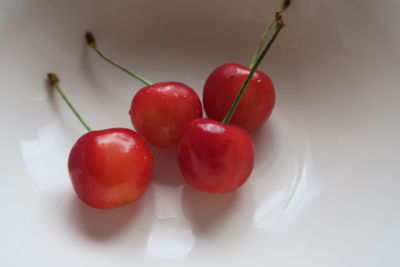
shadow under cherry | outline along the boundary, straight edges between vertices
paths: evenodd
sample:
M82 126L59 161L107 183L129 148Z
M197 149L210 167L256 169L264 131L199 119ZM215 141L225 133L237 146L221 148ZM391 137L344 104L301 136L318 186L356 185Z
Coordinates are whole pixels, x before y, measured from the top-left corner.
M109 240L116 236L120 235L130 227L131 227L135 220L135 218L146 203L142 198L132 203L125 206L109 210L101 210L93 208L84 203L76 197L74 197L71 203L70 211L71 221L79 232L91 240L100 242Z
M151 147L152 152L154 160L154 164L153 183L159 185L175 187L179 186L185 183L182 176L181 172L180 172L176 154L176 147L170 148L161 148Z
M198 191L188 186L185 186L182 193L182 207L186 218L191 224L193 228L193 232L200 235L209 234L222 228L226 223L229 218L229 214L235 211L235 207L239 204L240 194L240 190L224 194L211 194Z

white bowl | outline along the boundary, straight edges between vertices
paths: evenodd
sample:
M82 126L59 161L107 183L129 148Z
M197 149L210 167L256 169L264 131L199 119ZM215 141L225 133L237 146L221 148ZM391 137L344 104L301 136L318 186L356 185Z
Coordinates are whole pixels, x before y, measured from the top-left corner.
M85 44L83 37L85 30L93 31L102 50L111 57L153 81L177 80L186 83L201 93L205 78L218 65L228 62L248 64L264 25L280 5L280 0L145 1L69 0L3 0L0 4L0 105L2 116L1 146L2 150L0 195L1 217L0 266L61 266L263 266L399 266L400 217L399 134L400 35L398 31L400 2L392 0L371 1L363 0L311 0L295 1L285 16L287 25L261 67L274 81L277 91L277 106L269 122L254 134L257 152L255 169L249 181L235 193L223 195L209 195L197 192L185 185L178 170L173 150L154 150L156 167L153 186L140 201L117 210L101 211L90 208L78 200L72 189L66 167L67 157L71 146L84 130L59 97L45 86L45 74L50 71L58 72L66 92L93 128L130 127L128 112L131 97L143 85L101 60Z

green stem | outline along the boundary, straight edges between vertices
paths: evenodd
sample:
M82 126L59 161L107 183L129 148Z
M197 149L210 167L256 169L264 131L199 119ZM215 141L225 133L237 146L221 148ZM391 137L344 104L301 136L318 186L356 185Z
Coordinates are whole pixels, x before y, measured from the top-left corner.
M147 85L147 86L152 85L152 83L146 79L135 73L134 73L126 68L113 61L104 55L98 48L96 42L92 33L88 32L87 32L85 37L88 44L100 57L114 66L125 72L136 79Z
M273 35L268 43L260 55L257 59L249 74L244 82L235 99L230 109L222 121L222 123L229 124L230 121L248 85L255 72L263 59L269 50L279 33L282 29L284 26L283 20L279 19L276 24L275 31Z
M261 38L253 55L252 60L249 66L249 68L253 68L261 52L261 50L264 45L266 38L269 34L275 22L275 20L274 20L269 23L269 24L264 30L262 34Z
M250 70L254 65L260 55L262 47L264 46L266 39L270 32L272 28L272 27L276 22L276 15L274 19L274 20L271 21L265 28L262 34L259 42L253 55L251 62L249 66ZM281 9L278 12L282 13L290 6L291 2L291 0L284 0L281 5Z
M92 130L91 129L76 109L72 104L68 98L65 94L60 85L59 79L57 75L53 73L49 73L48 75L48 79L50 86L54 87L58 92L61 96L65 102L71 110L81 123L86 130L90 132Z

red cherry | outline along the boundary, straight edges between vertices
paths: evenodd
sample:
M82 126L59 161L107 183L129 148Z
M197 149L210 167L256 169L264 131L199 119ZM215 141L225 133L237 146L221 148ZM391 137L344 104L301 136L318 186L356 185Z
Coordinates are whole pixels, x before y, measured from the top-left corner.
M79 198L87 204L95 208L102 209L109 209L119 207L131 203L143 195L146 191L151 180L153 164L153 159L150 150L141 136L137 133L131 130L122 128L114 128L89 132L80 137L73 147L69 155L68 168L74 189Z
M204 86L203 97L204 108L208 117L215 120L221 121L229 110L236 96L251 70L250 68L233 63L224 64L216 68L209 76ZM267 75L260 71L255 71L243 95L231 120L231 123L244 128L249 131L253 131L260 127L270 116L275 104L275 93L273 84L271 80Z
M261 125L270 114L274 105L274 91L272 83L266 75L256 70L284 25L281 14L290 5L290 1L285 1L281 7L281 11L276 12L275 19L271 25L271 30L274 26L275 30L270 40L263 49L264 35L254 57L250 69L237 64L224 64L212 72L205 85L204 96L204 104L208 116L222 121L223 123L208 119L197 119L191 122L186 129L178 146L177 156L179 165L185 180L192 186L201 191L212 193L222 193L234 191L247 180L252 170L254 162L254 145L252 139L247 132L235 126L226 125L233 119L235 123L249 130L253 130Z
M193 121L186 128L177 148L177 154L179 166L184 178L189 185L201 191L211 193L223 193L230 192L238 188L248 179L253 167L254 159L254 145L251 137L247 132L238 127L224 124L210 119L201 118Z
M119 207L129 203L137 199L143 195L147 189L151 179L153 167L153 159L150 150L142 137L137 133L129 129L119 128L115 128L96 131L92 131L88 125L72 104L60 86L60 81L57 75L53 73L48 73L48 84L57 91L74 114L88 132L79 138L71 150L69 155L68 166L70 177L75 191L80 199L92 207L100 209L109 209Z
M137 131L143 135L148 142L155 146L162 147L169 147L175 145L179 140L186 125L191 121L196 118L202 117L202 108L200 99L194 90L188 86L184 84L176 82L161 82L141 88L134 97L131 104L130 112L131 121Z
M132 100L131 105L130 112L131 121L136 130L143 135L146 140L154 146L163 147L169 147L175 145L179 140L182 134L184 127L192 120L196 118L202 117L202 105L199 97L193 89L186 85L178 82L161 82L153 84L149 81L136 73L131 71L115 62L104 55L100 50L92 33L88 31L85 36L87 44L104 60L138 80L147 85L147 86L138 91Z

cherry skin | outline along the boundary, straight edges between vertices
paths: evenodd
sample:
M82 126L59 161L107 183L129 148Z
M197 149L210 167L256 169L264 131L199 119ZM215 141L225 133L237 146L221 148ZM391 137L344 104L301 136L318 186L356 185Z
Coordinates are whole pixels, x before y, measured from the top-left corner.
M108 129L88 132L79 138L71 150L68 162L68 168L74 189L79 198L87 204L98 209L110 209L122 206L130 203L141 197L146 191L151 180L153 165L153 159L150 150L141 136L137 133L129 129L119 128Z
M254 144L252 139L246 131L238 127L225 124L209 119L201 118L192 121L186 128L177 148L177 156L180 169L186 182L193 187L201 191L211 193L225 193L233 191L242 185L249 177L253 168L254 158Z
M196 118L202 117L202 108L200 99L194 90L187 85L177 82L160 82L144 87L136 93L131 103L130 114L131 121L137 131L144 136L147 141L151 144L158 147L170 147L176 145L179 140L186 125L191 121Z
M208 77L204 86L203 97L204 108L208 117L221 122L229 110L237 94L250 72L250 68L234 63L228 63L217 67ZM249 131L253 131L260 127L270 116L275 104L275 92L273 84L271 80L267 75L260 71L256 71L250 81L231 120L232 124L237 125Z

